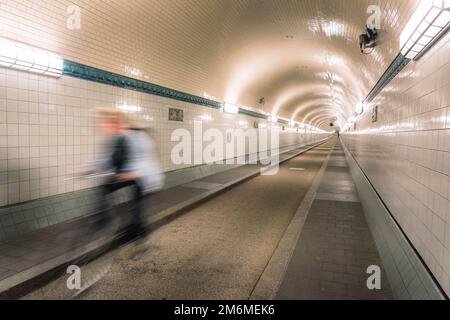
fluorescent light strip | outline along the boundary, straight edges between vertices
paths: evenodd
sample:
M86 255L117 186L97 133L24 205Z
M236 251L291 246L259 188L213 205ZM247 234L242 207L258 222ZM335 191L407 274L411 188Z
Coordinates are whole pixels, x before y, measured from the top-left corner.
M422 0L418 7L412 16L401 35L400 40L401 53L408 59L414 59L422 52L427 49L430 45L450 24L450 0Z
M55 77L60 77L63 73L63 58L59 56L49 52L3 38L0 38L0 67L4 67L39 74Z
M271 115L270 117L270 121L273 123L277 123L278 121L278 117L275 115Z
M116 108L124 112L129 113L138 113L142 112L142 107L138 106L124 104L122 105L117 105Z
M225 103L223 109L224 112L226 113L233 114L237 114L239 111L239 107L233 104L229 103Z

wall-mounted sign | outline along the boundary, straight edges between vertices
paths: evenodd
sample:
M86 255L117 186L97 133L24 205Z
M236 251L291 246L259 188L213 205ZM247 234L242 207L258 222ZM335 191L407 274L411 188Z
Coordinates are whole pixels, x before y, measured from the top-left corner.
M230 143L228 144L232 143L233 139L233 135L232 132L228 131L227 132L227 143Z
M169 121L174 121L183 122L184 120L184 111L179 109L169 108Z
M373 123L378 121L378 106L374 106L372 110L372 121Z

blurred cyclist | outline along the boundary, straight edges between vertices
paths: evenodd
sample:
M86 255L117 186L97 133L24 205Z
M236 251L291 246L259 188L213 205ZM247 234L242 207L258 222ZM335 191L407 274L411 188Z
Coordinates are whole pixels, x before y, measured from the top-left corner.
M112 193L120 189L128 187L132 188L132 223L128 226L127 231L132 233L141 234L145 229L145 225L143 221L141 203L144 195L157 191L162 188L163 183L163 179L156 156L156 151L154 143L149 136L145 133L144 128L135 121L136 124L130 125L125 114L118 110L114 109L101 108L97 110L97 126L103 134L107 135L105 159L101 160L97 171L111 171L113 174L107 178L101 187L101 210L99 226L106 224L109 220L109 207L108 196Z
M156 146L148 131L149 129L146 122L136 116L130 115L129 117L129 129L126 138L129 148L129 157L124 167L124 171L131 173L124 176L128 181L133 180L140 187L141 199L143 195L149 195L162 189L164 182L164 176L161 170L158 159ZM140 221L141 217L140 210L141 201L138 201L135 211L135 221Z

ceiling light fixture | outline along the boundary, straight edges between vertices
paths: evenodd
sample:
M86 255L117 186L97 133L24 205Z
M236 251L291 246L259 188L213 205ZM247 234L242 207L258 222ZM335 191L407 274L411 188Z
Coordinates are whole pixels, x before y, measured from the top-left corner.
M270 117L270 121L273 123L277 123L278 121L278 117L275 115L271 115Z
M360 102L356 105L355 110L355 111L358 115L363 113L364 109L364 103L362 102Z
M24 71L55 77L61 77L63 73L63 58L55 54L39 49L3 38L0 38L0 67L4 67Z
M200 119L206 122L210 122L214 120L214 118L208 115L204 115L200 116Z
M225 103L223 109L224 112L226 113L233 114L237 114L239 111L239 107L233 104L229 103Z
M139 113L143 111L142 107L134 105L129 105L125 103L126 104L117 105L116 108L126 113Z
M403 31L400 37L400 42L401 52L406 58L415 59L430 47L434 40L438 38L449 25L450 21L450 0L422 0Z

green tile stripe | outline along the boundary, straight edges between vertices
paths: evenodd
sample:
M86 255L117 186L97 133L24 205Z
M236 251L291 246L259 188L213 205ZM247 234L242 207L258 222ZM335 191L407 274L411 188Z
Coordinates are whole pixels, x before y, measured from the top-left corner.
M260 113L245 109L239 108L239 114L245 115L249 116L266 120L268 119L268 116Z
M219 102L190 94L147 82L124 76L92 67L68 60L64 60L64 75L104 84L154 95L181 101L218 109L222 108L223 104ZM267 120L268 116L260 113L240 108L239 109L239 114L241 114Z
M218 102L201 97L182 92L147 82L135 79L88 66L71 61L65 60L64 63L64 75L83 79L122 88L159 96L169 98L180 101L201 105L218 109L222 108L222 104Z
M372 102L379 93L398 75L411 60L407 58L400 53L394 60L378 81L366 98L364 102L368 103Z

